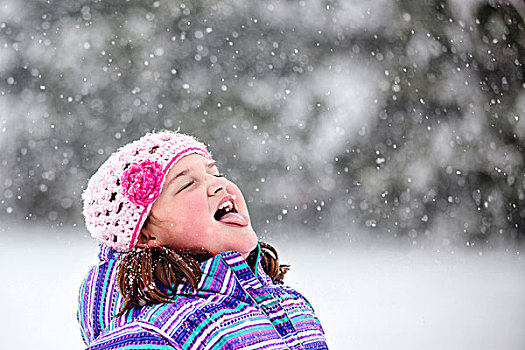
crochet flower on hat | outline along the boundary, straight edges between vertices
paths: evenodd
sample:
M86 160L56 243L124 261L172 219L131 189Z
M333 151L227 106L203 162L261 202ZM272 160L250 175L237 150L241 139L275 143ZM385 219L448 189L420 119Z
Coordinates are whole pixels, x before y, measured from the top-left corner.
M161 184L164 176L162 166L160 163L147 159L140 163L141 164L134 163L125 171L121 180L124 193L133 204L146 206L153 202L159 196Z

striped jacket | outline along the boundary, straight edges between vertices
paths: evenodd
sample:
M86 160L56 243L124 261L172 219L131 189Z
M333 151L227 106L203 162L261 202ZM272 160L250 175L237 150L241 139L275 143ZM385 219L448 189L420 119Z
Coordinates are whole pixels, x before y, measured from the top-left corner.
M118 319L113 317L121 308L123 301L116 285L119 253L101 245L100 265L92 267L80 288L78 317L84 341L89 349L229 349L327 349L323 330L309 302L300 294L291 288L273 283L261 266L258 255L255 273L251 270L246 261L238 252L225 252L201 263L202 277L197 290L188 285L179 286L172 302L131 309Z

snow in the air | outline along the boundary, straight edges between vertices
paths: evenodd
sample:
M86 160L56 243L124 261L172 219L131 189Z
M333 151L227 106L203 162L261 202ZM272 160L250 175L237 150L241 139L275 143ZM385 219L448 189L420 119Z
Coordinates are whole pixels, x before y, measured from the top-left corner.
M78 286L91 265L96 263L96 245L83 224L81 194L89 178L114 150L152 130L169 129L190 133L207 143L222 173L241 187L249 207L252 224L261 239L275 244L285 262L293 265L287 281L310 299L324 325L330 349L525 349L525 264L522 257L525 234L525 73L523 69L525 34L525 4L516 0L367 1L115 0L48 0L36 1L0 0L0 245L0 348L83 348L75 313Z

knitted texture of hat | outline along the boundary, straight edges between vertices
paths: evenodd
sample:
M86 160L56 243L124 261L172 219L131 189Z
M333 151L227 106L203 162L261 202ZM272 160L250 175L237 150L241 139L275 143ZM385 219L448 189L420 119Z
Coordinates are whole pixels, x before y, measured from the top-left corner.
M108 246L120 252L128 252L135 246L139 232L148 216L154 202L161 192L167 173L175 163L183 157L190 154L199 154L211 160L213 160L205 145L191 136L171 131L163 131L147 134L141 138L122 147L107 159L90 179L82 196L83 200L83 211L87 228L91 235Z

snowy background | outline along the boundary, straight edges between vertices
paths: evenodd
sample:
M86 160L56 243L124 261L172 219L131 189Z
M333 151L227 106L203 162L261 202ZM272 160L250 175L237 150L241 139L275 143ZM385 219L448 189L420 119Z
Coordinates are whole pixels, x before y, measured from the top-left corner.
M341 1L139 0L0 0L0 164L1 276L6 282L0 290L0 345L25 342L22 347L81 348L75 316L77 286L95 259L95 243L87 237L82 221L80 195L87 180L113 150L153 129L180 129L207 142L222 171L243 189L255 228L262 239L276 243L285 260L294 266L289 282L310 297L324 323L332 349L372 349L376 348L523 349L525 344L525 267L521 255L525 233L525 80L522 60L525 55L525 3L517 0L398 0Z
M415 350L422 348L432 350L498 349L521 350L525 348L525 262L521 255L502 252L475 253L463 250L451 252L378 244L323 241L308 239L299 243L282 238L271 242L278 247L283 260L293 265L286 282L301 291L313 303L325 329L330 348L335 350L356 349L368 350L381 349ZM77 295L78 287L85 273L95 260L97 248L85 231L54 230L50 231L15 227L3 232L0 248L0 275L4 282L0 291L0 347L26 349L81 349L83 345L76 319Z

